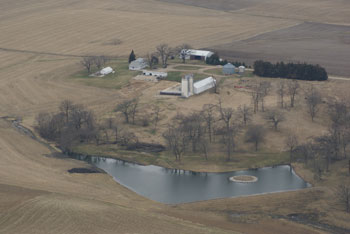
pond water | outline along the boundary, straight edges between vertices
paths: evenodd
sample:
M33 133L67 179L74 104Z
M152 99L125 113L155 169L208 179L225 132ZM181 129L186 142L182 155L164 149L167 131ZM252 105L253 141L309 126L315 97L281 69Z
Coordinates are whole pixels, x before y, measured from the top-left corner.
M85 161L103 170L114 178L117 182L142 196L162 203L173 204L192 202L220 198L233 197L267 193L303 189L311 186L292 171L289 166L285 165L273 167L267 167L253 170L239 171L220 173L202 173L173 169L167 169L162 167L150 165L146 166L130 163L124 161L108 158L88 156L74 156L76 159ZM230 181L229 178L237 175L251 175L257 177L259 181L252 183L239 183Z

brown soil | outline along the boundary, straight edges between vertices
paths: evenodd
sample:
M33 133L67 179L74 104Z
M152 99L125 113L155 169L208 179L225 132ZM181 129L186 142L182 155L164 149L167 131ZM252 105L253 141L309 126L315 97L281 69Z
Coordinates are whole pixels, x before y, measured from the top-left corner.
M318 64L326 68L328 73L343 76L348 76L350 72L350 67L347 65L350 64L350 26L344 26L327 24L313 23L302 23L302 24L283 29L265 33L239 42L235 41L231 43L210 47L219 52L219 54L235 61L243 61L252 65L256 60L261 59L273 62L281 61L288 62L305 62L313 64Z

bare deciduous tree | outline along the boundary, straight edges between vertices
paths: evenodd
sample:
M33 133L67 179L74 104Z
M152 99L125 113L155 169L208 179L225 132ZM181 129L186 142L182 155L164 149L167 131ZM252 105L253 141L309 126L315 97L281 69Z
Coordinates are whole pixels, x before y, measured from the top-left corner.
M239 125L233 123L234 114L234 110L231 108L224 108L223 109L222 104L220 99L218 104L220 115L220 120L225 123L224 124L225 126L219 131L223 137L223 143L225 144L227 151L227 161L230 161L232 153L234 149L235 145L235 137L239 131L240 127Z
M294 80L287 82L287 92L290 98L290 107L294 107L295 102L295 98L298 93L300 85L299 85L298 81Z
M312 121L314 121L314 119L319 110L319 103L320 105L322 101L320 93L312 86L308 89L305 96L308 110L309 115L310 114Z
M298 145L298 140L295 134L290 133L287 138L285 142L286 145L288 149L290 157L290 164L291 166L293 155L293 153ZM292 167L289 168L292 169Z
M147 64L151 70L152 69L153 69L155 64L156 64L158 60L157 57L156 53L147 53L146 56L146 60Z
M343 151L343 158L347 158L347 147L350 142L350 109L347 104L346 101L342 100L343 101L336 101L333 103L329 104L328 111L331 121L330 131L332 135L334 135L335 140L340 144Z
M131 100L126 100L119 104L115 109L116 112L120 112L123 114L126 123L130 123L130 118L132 122L132 124L135 124L135 119L137 111L138 101L138 99L133 99Z
M65 117L65 120L67 124L69 120L69 116L72 111L75 107L75 106L72 101L68 100L63 100L65 101L62 101L59 107L59 110L64 113Z
M264 104L266 102L264 102L266 95L267 97L269 93L271 88L271 83L266 81L262 81L264 82L260 82L258 88L258 93L259 93L258 97L260 101L261 105L261 109L264 113L265 109Z
M208 141L206 140L208 139L202 138L201 137L200 143L199 141L200 150L204 155L206 160L208 160L208 154L210 149L210 145Z
M183 63L186 63L186 57L188 54L188 50L193 49L191 48L193 47L188 44L183 44L179 46L176 48L176 52L177 51L179 55L182 60Z
M94 56L93 59L93 61L95 65L99 70L104 66L107 61L107 57L105 56Z
M245 135L245 141L248 142L254 143L255 147L255 151L259 150L258 149L258 146L262 141L263 143L266 133L265 129L260 125L253 125L249 127Z
M309 158L310 160L313 156L313 151L312 147L313 147L311 143L308 142L297 146L294 150L302 156L303 156L303 160L306 166L308 164Z
M285 81L281 81L278 83L277 90L277 94L279 98L279 103L281 108L284 108L284 99L286 92L286 86Z
M277 131L278 125L285 120L284 114L281 112L277 110L270 110L265 113L265 119L269 122L274 126L275 131Z
M157 126L160 119L160 115L161 111L160 107L158 105L154 105L152 109L153 109L153 116L154 128L153 128L155 132L157 130Z
M245 105L238 107L238 111L239 115L242 120L243 124L246 126L249 121L250 123L252 115L251 108Z
M172 48L167 44L164 43L159 45L156 48L157 52L159 55L161 59L163 69L167 67L167 62L170 56L172 56L174 53L174 49Z
M215 114L215 110L216 106L212 104L204 104L202 110L202 115L206 123L206 126L209 139L209 142L212 142L213 128L213 124L214 124L216 119Z
M339 202L344 206L347 213L350 213L350 186L348 185L340 185L337 189L336 191L336 195L338 199Z
M187 146L187 137L185 133L180 129L174 126L169 126L167 130L163 134L163 136L167 143L169 149L171 150L175 157L177 161L181 161L181 158L185 151Z
M254 113L257 113L259 110L260 93L260 92L258 83L257 83L252 86L252 90L251 94L252 102L254 108L253 109Z
M125 129L119 134L119 138L122 145L127 146L131 144L136 144L138 141L138 139L134 133L129 131L126 129Z
M192 146L192 152L196 152L197 150L197 146L203 137L204 133L203 123L203 119L200 113L194 112L189 115L185 116L183 116L180 120L180 124L179 129L180 129L186 134L188 139Z
M86 57L85 56L81 62L80 62L82 66L86 69L87 73L89 74L91 73L91 69L94 63L94 57L90 56Z

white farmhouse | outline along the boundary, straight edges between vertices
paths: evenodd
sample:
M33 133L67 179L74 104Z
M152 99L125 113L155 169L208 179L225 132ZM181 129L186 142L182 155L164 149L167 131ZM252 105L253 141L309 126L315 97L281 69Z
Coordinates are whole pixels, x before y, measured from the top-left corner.
M147 67L148 65L145 59L141 58L139 58L133 61L129 64L129 70L141 70Z

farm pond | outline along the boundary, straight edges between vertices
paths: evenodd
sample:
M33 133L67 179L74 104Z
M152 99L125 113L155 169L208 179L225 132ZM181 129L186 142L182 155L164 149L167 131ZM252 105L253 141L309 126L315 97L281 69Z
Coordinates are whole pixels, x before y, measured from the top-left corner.
M236 171L220 173L214 173L196 172L173 169L169 169L152 165L145 166L110 158L76 155L70 157L80 160L85 161L103 170L114 178L117 182L140 195L155 201L168 204L175 204L193 202L221 198L243 196L277 192L296 190L310 187L311 185L298 176L288 165L284 165L272 167L267 167L242 171ZM231 177L241 176L242 175L247 175L258 179L252 183L241 183L230 180Z

